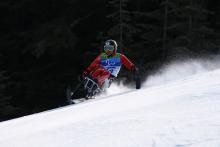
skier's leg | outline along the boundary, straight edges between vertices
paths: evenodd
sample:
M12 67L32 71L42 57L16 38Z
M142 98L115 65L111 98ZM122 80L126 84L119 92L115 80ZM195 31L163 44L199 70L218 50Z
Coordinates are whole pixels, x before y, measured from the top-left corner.
M102 84L102 89L106 89L109 88L110 84L110 79L108 78L107 77L104 81L103 86Z
M102 72L102 67L101 69L100 67L96 69L92 74L92 78L94 79L98 79L99 76Z
M97 80L99 86L101 87L105 80L106 79L110 77L110 75L109 71L101 67L100 67L95 71L94 71L92 75L93 79Z
M101 71L100 75L98 79L98 83L100 87L101 86L103 85L105 81L108 82L106 81L110 76L109 70L108 72L106 69L102 69L102 73Z

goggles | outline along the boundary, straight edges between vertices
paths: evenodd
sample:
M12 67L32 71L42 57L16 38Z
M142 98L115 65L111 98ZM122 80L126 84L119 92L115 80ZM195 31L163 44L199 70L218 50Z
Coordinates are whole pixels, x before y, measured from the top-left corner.
M105 45L104 48L105 53L107 51L114 51L114 46L110 45Z

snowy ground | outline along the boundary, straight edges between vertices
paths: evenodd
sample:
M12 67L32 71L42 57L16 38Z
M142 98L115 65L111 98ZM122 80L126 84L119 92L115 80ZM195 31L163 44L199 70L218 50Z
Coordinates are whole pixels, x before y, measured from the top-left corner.
M193 62L189 63L175 64L165 68L160 74L148 79L141 90L134 90L120 86L112 85L107 94L103 95L96 99L88 102L24 117L0 123L0 147L93 147L186 147L220 147L220 69L218 64L208 64Z

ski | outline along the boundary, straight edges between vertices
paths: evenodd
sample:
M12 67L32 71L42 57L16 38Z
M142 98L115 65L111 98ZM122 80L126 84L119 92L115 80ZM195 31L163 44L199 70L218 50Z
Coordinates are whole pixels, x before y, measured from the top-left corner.
M70 102L72 104L78 104L83 102L89 99L83 98L79 98L77 99L71 99Z

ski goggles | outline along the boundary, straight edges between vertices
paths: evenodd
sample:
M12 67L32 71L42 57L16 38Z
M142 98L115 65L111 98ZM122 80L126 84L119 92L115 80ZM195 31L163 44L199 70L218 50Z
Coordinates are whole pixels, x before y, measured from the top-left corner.
M110 45L105 45L104 47L104 51L113 51L114 50L114 46Z

